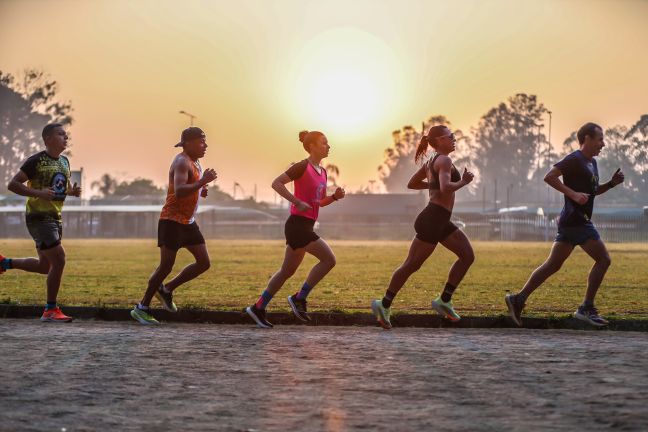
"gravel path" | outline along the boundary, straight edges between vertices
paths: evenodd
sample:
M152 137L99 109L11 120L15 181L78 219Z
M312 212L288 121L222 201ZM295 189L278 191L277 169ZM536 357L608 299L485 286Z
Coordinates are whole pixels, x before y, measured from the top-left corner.
M45 324L33 319L0 319L0 430L90 431L125 430L337 431L356 430L385 431L462 430L478 431L577 430L648 430L648 334L629 332L503 329L432 329L398 328L388 332L378 328L281 326L269 331L238 325L169 324L153 328L126 322L79 321L69 324Z

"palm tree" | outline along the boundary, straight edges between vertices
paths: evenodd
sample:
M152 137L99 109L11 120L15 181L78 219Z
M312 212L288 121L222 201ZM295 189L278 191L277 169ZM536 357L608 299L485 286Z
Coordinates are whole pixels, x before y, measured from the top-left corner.
M96 189L101 193L103 197L107 197L113 193L118 185L117 180L106 173L97 181L91 182L91 188Z
M340 171L338 166L334 164L326 164L325 168L327 175L329 186L337 187L337 181L339 177Z

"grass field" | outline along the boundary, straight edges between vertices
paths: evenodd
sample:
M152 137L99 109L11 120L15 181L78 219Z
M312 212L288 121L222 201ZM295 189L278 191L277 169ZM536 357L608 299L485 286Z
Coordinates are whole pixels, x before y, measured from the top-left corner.
M158 252L154 240L66 240L67 264L59 299L62 305L130 307L140 299L149 276L157 264ZM178 306L226 310L239 309L254 302L269 278L278 267L283 257L284 243L279 241L239 241L209 240L208 245L213 265L207 273L177 290L175 298ZM382 296L393 271L405 257L409 242L361 242L331 241L331 245L336 254L338 263L329 276L316 287L308 300L311 310L330 311L369 311L370 300ZM548 243L475 242L476 262L454 296L454 302L459 312L469 315L498 315L507 312L502 298L510 290L516 291L523 285L532 270L545 259L550 247ZM613 263L597 296L597 305L603 314L611 317L648 319L648 244L608 244ZM535 293L529 302L527 312L534 315L559 316L571 313L582 300L591 259L578 248L560 271ZM430 302L442 288L453 256L443 248L439 248L417 274L413 275L394 301L393 312L428 312ZM0 277L0 303L41 304L45 301L44 277L12 269ZM285 297L298 289L314 261L313 257L307 257L298 272L286 285L271 304L269 311L288 311ZM0 240L0 254L11 257L34 256L33 242L26 240ZM177 256L176 271L191 260L190 255L184 250Z

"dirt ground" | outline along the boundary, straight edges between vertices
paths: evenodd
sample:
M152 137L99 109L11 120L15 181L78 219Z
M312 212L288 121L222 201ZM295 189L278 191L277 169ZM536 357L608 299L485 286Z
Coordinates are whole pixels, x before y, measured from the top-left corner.
M336 431L357 430L380 431L466 430L475 431L580 430L648 430L648 334L627 332L505 329L433 329L399 328L387 332L378 328L278 326L269 331L241 325L169 324L152 328L128 322L79 321L69 324L45 324L33 319L0 319L0 430L87 431L162 430L287 431Z

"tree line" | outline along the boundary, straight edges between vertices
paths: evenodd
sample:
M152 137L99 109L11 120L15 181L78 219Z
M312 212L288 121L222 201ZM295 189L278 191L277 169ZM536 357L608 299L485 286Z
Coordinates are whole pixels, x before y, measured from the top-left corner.
M405 193L408 179L418 167L414 163L414 153L424 131L435 125L445 125L456 132L457 149L453 157L456 166L469 166L477 174L476 181L460 192L463 198L505 204L504 197L512 203L519 202L542 201L548 196L547 187L542 181L543 176L557 160L577 147L576 132L563 140L562 146L554 147L546 136L548 110L535 95L518 93L487 111L469 132L454 129L450 120L445 115L435 115L422 122L420 128L409 125L393 131L391 145L384 151L384 160L378 168L378 176L388 193ZM40 131L45 123L56 122L69 126L73 121L71 101L59 101L59 84L40 70L28 69L19 77L0 71L0 180L0 193L6 193L6 185L26 158L41 149ZM648 201L648 114L644 114L631 126L619 125L604 128L606 145L598 158L601 179L608 178L619 166L626 175L625 186L609 198L620 202L644 204ZM140 178L131 181L119 180L107 173L90 185L100 197L108 197L134 195L159 195L165 192L151 180ZM329 186L334 187L340 179L340 168L330 163L326 168L329 175ZM210 195L215 199L229 200L234 198L217 187L213 187ZM372 188L367 187L359 191L370 192Z
M578 147L575 131L563 141L561 146L553 147L545 133L549 112L536 95L519 93L487 111L468 133L456 129L457 149L452 158L457 166L469 166L477 175L471 187L461 192L465 199L488 202L490 208L496 199L503 207L506 203L543 202L547 196L547 187L542 180L553 164L561 158ZM608 198L620 203L648 204L648 114L641 116L633 125L605 127L605 147L597 158L601 179L608 179L617 168L621 168L627 177L624 187ZM410 125L394 131L391 145L384 151L384 160L378 168L378 176L389 193L405 193L408 179L417 168L414 162L414 154L423 132L435 125L445 125L454 130L451 121L444 115L434 115L422 123L420 129ZM573 125L576 130L581 125Z

